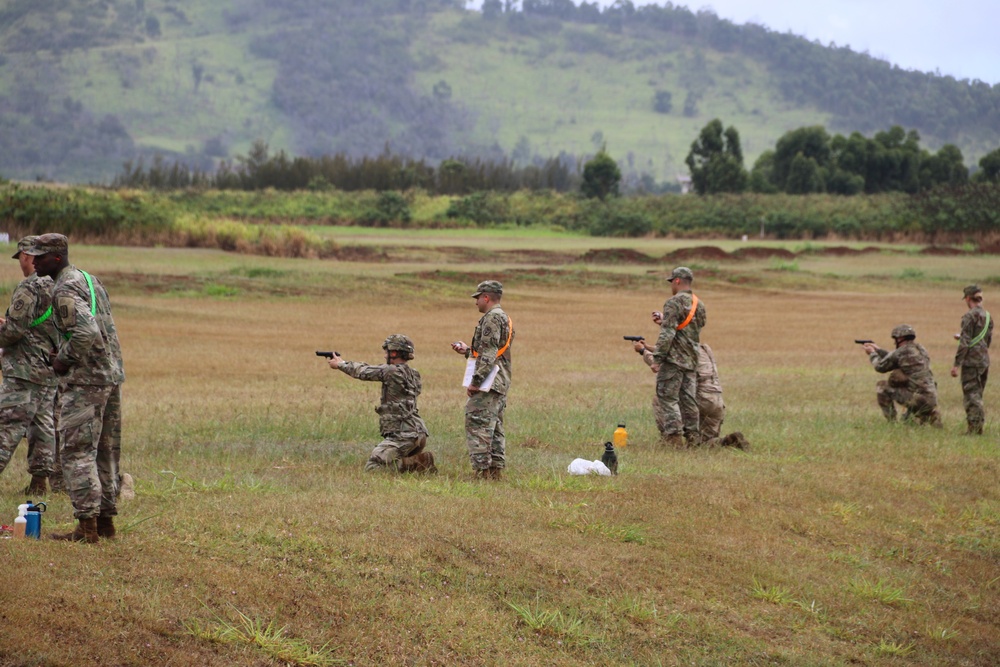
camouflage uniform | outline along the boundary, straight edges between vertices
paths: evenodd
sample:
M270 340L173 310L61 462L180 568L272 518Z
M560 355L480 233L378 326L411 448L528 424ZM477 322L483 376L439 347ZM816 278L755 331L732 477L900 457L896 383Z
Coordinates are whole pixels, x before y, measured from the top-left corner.
M74 516L79 519L101 516L110 517L117 515L117 496L120 484L119 467L121 443L121 385L125 379L120 345L107 291L96 277L90 275L92 290L84 273L70 264L58 273L53 291L56 328L62 337L56 358L70 368L61 380L58 402L58 425L62 448L61 456L65 486L74 507Z
M351 377L365 381L377 381L382 383L381 402L375 411L379 416L379 428L383 441L374 448L364 470L372 470L394 467L399 459L419 454L426 445L428 432L425 424L418 412L417 400L422 388L420 373L406 364L393 364L371 365L359 362L342 362L338 368Z
M894 421L896 416L895 402L904 405L908 410L908 414L922 424L927 423L937 427L941 427L941 418L937 403L937 386L930 368L929 355L921 345L913 341L905 341L891 352L879 349L870 354L870 361L878 373L891 373L888 381L878 381L877 386L877 401L885 416L890 421Z
M471 344L465 356L476 358L475 368L471 382L472 386L481 386L495 365L500 367L489 392L477 391L467 401L465 412L465 422L468 452L474 471L501 470L506 466L504 422L507 394L511 381L511 345L507 345L508 339L512 342L514 335L511 320L498 304L483 314L475 330ZM506 346L506 350L498 357L499 350Z
M0 328L0 345L4 351L0 363L3 379L0 389L0 473L4 470L22 438L28 436L28 469L32 476L48 477L53 471L56 445L55 440L54 411L57 382L49 361L49 352L58 346L52 314L52 279L31 274L15 288L5 322Z
M678 331L678 327L688 318L693 302L693 295L690 289L678 292L665 302L663 309L663 317L654 355L654 359L659 366L656 383L656 394L659 404L657 422L661 429L661 436L669 438L683 434L689 445L699 443L699 416L697 400L697 382L698 350L700 331L706 322L706 312L703 304L699 302L694 315L688 325Z
M699 434L703 443L719 436L725 415L725 407L722 396L722 390L712 349L706 344L698 344L698 365L696 370L697 380L696 399L699 415ZM655 395L652 404L659 432L665 431L662 421L663 416L659 406L659 397ZM643 354L643 359L651 368L656 363L652 351L647 349Z
M964 407L967 415L968 432L981 434L984 426L983 392L987 381L989 366L989 347L991 343L993 324L991 317L980 305L969 310L962 318L958 349L955 357L954 366L960 368ZM973 345L969 344L976 339L980 339Z

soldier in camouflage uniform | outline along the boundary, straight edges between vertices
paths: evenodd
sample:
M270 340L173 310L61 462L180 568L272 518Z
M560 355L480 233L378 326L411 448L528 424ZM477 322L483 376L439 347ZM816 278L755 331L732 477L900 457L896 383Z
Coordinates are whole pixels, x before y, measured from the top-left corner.
M386 364L378 365L345 361L335 353L328 363L331 368L340 370L351 377L366 381L377 381L382 383L381 401L376 411L379 416L379 427L383 441L374 448L365 467L365 471L390 470L402 472L437 472L432 452L424 450L428 435L425 423L419 415L417 401L422 387L420 374L406 363L414 357L414 346L410 338L401 334L392 334L384 342L382 347L386 355Z
M34 274L33 257L24 253L37 237L29 236L19 242L13 258L18 260L25 277L13 292L10 306L0 327L0 347L3 353L0 363L3 379L0 389L0 474L5 469L21 439L28 436L28 469L32 481L23 492L30 497L47 493L46 482L53 471L56 449L54 415L57 380L49 361L50 352L58 345L52 314L52 279Z
M465 412L467 446L474 474L478 478L497 480L502 479L502 470L506 467L504 421L507 395L511 380L511 345L514 334L511 319L500 306L503 289L501 282L488 280L480 283L472 295L482 316L475 330L471 346L461 341L452 344L453 350L475 361L471 380L467 390L468 399ZM497 371L488 391L481 388L495 367Z
M749 443L740 431L734 432L724 437L720 437L722 424L725 416L725 406L723 401L721 384L713 352L707 344L699 342L698 351L697 382L696 397L699 414L699 430L700 444L707 447L718 446L731 446L743 449L749 449ZM647 347L644 341L635 341L634 350L642 355L644 361L655 374L660 369L655 361L652 350ZM662 415L659 406L659 398L654 394L653 408L659 430L663 432ZM653 312L653 321L659 325L662 321L662 312Z
M952 378L961 376L963 395L963 402L967 417L967 435L982 435L985 418L983 404L983 393L987 381L989 366L989 347L991 343L993 325L990 313L982 307L983 296L980 288L976 285L970 285L964 288L963 296L968 308L961 321L961 332L955 336L959 343L951 373Z
M59 345L50 358L53 370L61 379L57 409L58 428L62 447L62 463L65 486L73 505L78 524L73 532L55 538L96 543L100 537L108 539L116 535L113 518L117 513L117 500L120 482L119 469L121 442L121 385L125 378L120 345L107 292L97 278L69 264L67 238L60 234L43 234L24 253L34 256L36 273L55 280L52 294L55 326L59 336Z
M670 276L672 295L664 304L660 332L654 353L654 360L659 366L656 383L656 395L659 402L659 411L657 421L661 428L661 437L664 444L675 447L694 446L700 442L697 391L698 346L700 341L700 331L707 321L705 307L692 292L693 273L688 267L676 267Z
M915 342L915 331L910 325L900 324L892 330L891 335L897 348L891 352L882 349L873 343L865 343L863 347L877 373L890 373L888 381L878 381L877 386L877 401L887 420L895 422L896 414L895 402L907 407L907 418L914 418L921 424L929 424L940 429L942 425L937 398L937 387L930 366L929 355L921 345Z

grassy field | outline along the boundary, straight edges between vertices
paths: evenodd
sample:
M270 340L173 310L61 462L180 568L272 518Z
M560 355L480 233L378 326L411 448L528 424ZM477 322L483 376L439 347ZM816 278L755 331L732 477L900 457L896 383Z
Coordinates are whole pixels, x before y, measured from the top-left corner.
M123 468L137 479L137 497L120 506L120 539L95 545L0 540L9 580L0 593L4 629L0 665L884 665L995 665L1000 659L1000 506L997 389L987 389L987 435L965 438L960 388L949 372L965 283L985 282L988 308L995 288L995 257L927 257L904 253L693 263L710 319L702 337L715 349L729 411L723 431L742 430L752 442L752 451L660 451L650 409L654 378L620 336L656 334L647 314L665 301L664 266L507 263L485 257L459 264L439 263L407 232L379 232L367 242L396 246L393 261L359 263L255 257L197 250L79 247L73 262L103 278L111 293L126 361ZM506 282L504 305L515 323L514 378L507 416L509 473L501 484L472 482L463 437L462 361L447 344L470 337L478 316L469 295L478 280L495 275ZM337 349L348 359L378 362L384 337L395 331L413 336L424 389L420 403L441 473L432 477L392 477L361 472L377 434L378 387L329 370L314 350ZM910 322L931 354L946 426L938 431L884 423L874 401L875 374L852 338L873 338L885 346L893 325ZM559 251L621 246L622 241L434 233L437 245ZM620 419L628 422L630 437L617 478L573 478L564 471L574 457L596 458ZM27 477L22 446L0 481L3 523L11 523ZM43 532L57 532L73 525L67 497L51 496ZM18 280L15 261L0 264L4 300ZM639 241L631 247L657 257L680 244Z

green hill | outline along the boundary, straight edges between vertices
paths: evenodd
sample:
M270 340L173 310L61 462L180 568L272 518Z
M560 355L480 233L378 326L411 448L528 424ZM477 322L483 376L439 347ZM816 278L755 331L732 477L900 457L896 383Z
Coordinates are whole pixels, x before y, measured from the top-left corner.
M0 175L92 182L108 181L127 159L158 154L208 169L219 159L245 154L256 138L294 154L376 154L386 150L435 159L463 153L524 163L536 157L592 155L604 142L629 179L649 175L660 181L673 181L699 129L716 116L740 129L748 165L789 129L820 123L835 131L876 131L897 123L918 130L927 148L956 143L970 165L1000 143L1000 87L899 70L873 58L753 26L736 26L708 12L670 6L598 10L563 0L528 0L520 12L499 12L495 2L485 14L464 10L461 2L420 0L232 0L223 4L198 0L13 0L0 7Z

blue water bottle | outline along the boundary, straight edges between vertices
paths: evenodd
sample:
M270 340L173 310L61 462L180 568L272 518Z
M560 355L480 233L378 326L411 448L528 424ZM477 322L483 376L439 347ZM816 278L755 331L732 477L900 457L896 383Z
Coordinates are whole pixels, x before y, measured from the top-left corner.
M25 516L27 521L26 526L25 536L31 538L40 539L41 531L41 519L42 513L48 508L45 502L29 505Z

